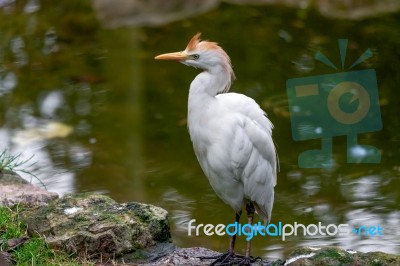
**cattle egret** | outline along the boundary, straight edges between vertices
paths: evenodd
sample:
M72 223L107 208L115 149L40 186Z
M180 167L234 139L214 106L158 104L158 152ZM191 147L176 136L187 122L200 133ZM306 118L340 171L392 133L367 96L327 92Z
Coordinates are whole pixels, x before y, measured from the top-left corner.
M267 117L265 113L254 100L244 95L236 93L228 93L233 80L235 78L229 57L223 49L215 42L201 41L199 32L189 42L184 51L164 54L154 57L159 60L173 60L203 70L191 83L188 98L188 128L196 156L200 165L216 194L235 210L235 221L239 223L242 207L245 206L248 217L248 223L252 225L255 211L266 223L270 221L274 198L274 187L277 181L277 173L278 163L276 151L272 138L273 125ZM247 241L245 256L240 256L234 253L236 235L231 237L228 251L216 258L212 265L224 265L233 263L248 265L255 259L250 254L250 241Z

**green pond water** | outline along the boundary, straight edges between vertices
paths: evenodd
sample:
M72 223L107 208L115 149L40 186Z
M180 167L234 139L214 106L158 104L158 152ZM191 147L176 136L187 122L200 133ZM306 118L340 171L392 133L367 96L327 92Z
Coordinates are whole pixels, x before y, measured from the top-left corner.
M180 247L201 246L221 251L228 248L228 236L187 236L187 222L195 218L198 224L228 224L233 222L234 212L213 193L194 156L186 125L187 99L190 82L199 71L174 62L154 61L154 56L163 53L183 50L191 36L198 32L203 32L203 38L218 42L231 57L237 79L230 90L253 97L268 114L275 127L273 134L280 158L280 170L276 187L272 223L294 224L349 224L349 228L378 225L384 229L382 236L357 236L353 234L330 236L289 236L284 241L279 237L255 237L252 244L253 254L260 256L284 257L296 246L339 246L356 250L400 253L400 149L400 99L399 95L400 73L400 14L388 14L357 21L324 18L312 9L298 9L280 6L238 6L225 4L202 15L156 27L123 27L108 30L98 21L92 8L84 1L65 1L58 3L44 0L36 10L24 11L24 1L11 9L0 9L0 149L28 158L37 163L29 168L49 189L60 193L93 191L105 193L120 202L139 201L164 207L170 213L173 241ZM346 136L333 137L333 168L300 169L297 162L300 152L321 147L321 140L293 141L286 91L286 80L293 78L345 72L369 47L374 55L351 70L376 69L383 129L379 131L359 134L359 143L376 146L383 153L379 164L350 164L346 162ZM345 67L342 71L337 39L349 39ZM337 66L337 70L313 59L319 49ZM242 235L237 242L238 252L244 252L245 239Z

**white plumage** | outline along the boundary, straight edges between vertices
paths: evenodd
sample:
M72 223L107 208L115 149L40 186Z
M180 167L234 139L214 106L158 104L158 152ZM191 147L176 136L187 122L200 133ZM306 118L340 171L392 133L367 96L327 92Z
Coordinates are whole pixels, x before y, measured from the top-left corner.
M185 50L181 52L165 54L156 57L156 59L177 60L182 63L204 70L193 81L190 86L188 104L188 126L195 153L203 171L217 195L240 215L243 205L249 202L253 203L258 213L264 221L270 221L274 197L274 187L277 181L277 157L272 138L272 130L273 126L264 112L254 100L242 94L228 92L234 76L229 57L215 42L199 41L200 34L196 34L190 41Z
M243 204L246 199L253 201L262 219L270 219L274 196L274 187L276 183L276 156L271 135L272 125L256 102L250 98L236 93L225 93L214 96L206 95L199 96L203 92L197 92L191 85L189 100L188 125L195 152L199 162L212 187L220 198L237 212L242 209ZM196 101L201 97L201 102Z

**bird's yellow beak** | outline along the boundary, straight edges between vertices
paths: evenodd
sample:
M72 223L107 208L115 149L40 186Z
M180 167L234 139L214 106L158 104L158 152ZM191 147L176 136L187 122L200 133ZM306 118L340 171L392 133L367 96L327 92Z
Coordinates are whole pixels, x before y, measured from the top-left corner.
M172 53L168 53L159 55L155 57L155 59L160 60L173 60L180 61L188 59L188 55L184 52L174 52Z

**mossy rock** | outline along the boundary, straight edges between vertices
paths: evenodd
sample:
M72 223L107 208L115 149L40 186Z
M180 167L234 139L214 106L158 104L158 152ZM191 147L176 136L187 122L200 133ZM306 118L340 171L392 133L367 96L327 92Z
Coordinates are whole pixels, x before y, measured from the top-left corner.
M292 266L321 266L325 265L338 266L365 265L383 266L390 265L400 265L400 256L392 254L388 254L381 252L375 252L363 253L350 250L346 250L336 247L309 248L305 247L301 247L294 250L287 258L285 265Z
M44 235L50 247L65 250L70 253L94 258L99 257L105 258L118 257L133 251L150 247L160 242L168 242L170 238L169 226L167 216L167 211L156 206L133 202L121 204L104 195L85 193L86 194L69 195L52 202L48 206L22 212L22 219L28 226L28 233Z

